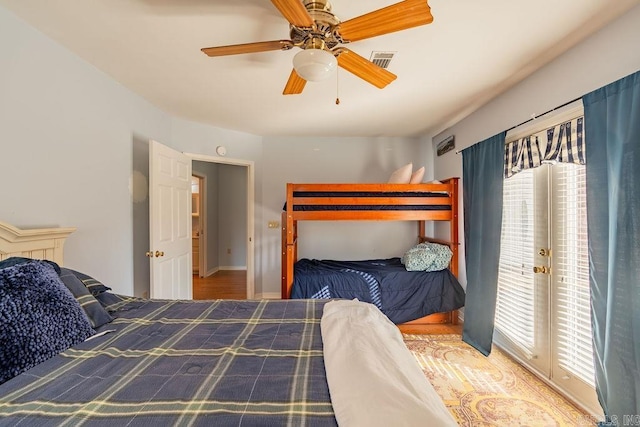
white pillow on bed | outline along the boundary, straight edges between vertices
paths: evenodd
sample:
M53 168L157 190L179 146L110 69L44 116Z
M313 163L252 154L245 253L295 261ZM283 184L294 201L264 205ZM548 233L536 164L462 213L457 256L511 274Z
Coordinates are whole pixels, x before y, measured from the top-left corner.
M422 182L425 172L425 168L424 166L413 172L410 178L410 184L418 184Z
M410 183L412 173L413 163L409 163L394 171L389 178L388 183L393 184L406 184Z

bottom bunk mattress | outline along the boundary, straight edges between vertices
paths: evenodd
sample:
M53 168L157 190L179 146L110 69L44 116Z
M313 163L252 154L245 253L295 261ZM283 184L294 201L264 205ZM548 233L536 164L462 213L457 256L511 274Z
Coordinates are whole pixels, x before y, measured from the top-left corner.
M396 324L407 322L427 315L459 309L464 305L465 293L457 278L447 269L429 272L423 271L407 271L400 258L396 258L356 261L316 260L302 259L294 264L294 279L290 299L356 299L374 304Z

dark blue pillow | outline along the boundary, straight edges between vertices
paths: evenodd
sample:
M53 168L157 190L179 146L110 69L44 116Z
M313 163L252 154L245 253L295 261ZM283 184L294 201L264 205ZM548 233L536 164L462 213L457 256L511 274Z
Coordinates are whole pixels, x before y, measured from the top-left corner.
M113 319L97 299L93 296L89 290L72 271L66 268L61 268L60 277L65 286L69 289L84 311L94 328L96 328L112 321Z
M54 268L45 261L32 260L9 267L0 270L0 384L36 365L83 341L94 333L88 318L69 290L65 287Z
M33 260L32 258L20 257L11 257L4 260L0 261L0 269L6 268L12 266L25 263ZM60 268L57 263L47 260L43 260L48 263L55 269L58 274L60 273Z
M111 288L105 285L92 277L88 275L72 269L67 270L71 272L85 285L85 287L89 290L94 297L104 292L111 290Z
M95 296L96 300L109 312L117 311L120 307L133 300L138 298L133 297L125 296L120 295L109 292L104 292Z

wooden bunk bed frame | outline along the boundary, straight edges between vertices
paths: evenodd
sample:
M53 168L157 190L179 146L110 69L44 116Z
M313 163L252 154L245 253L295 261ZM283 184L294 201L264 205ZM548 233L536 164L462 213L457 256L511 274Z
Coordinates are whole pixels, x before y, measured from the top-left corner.
M418 243L433 242L448 245L453 253L449 268L457 278L458 272L459 242L458 237L458 178L450 178L435 184L287 184L286 199L286 207L282 214L282 284L281 291L283 299L288 299L293 285L294 265L298 258L297 248L298 236L297 227L298 221L311 220L315 221L362 220L417 221L418 225ZM401 329L414 330L421 325L428 325L448 323L457 325L459 313L455 310L447 313L436 313L400 325ZM450 237L448 241L426 237L426 221L447 221L450 225ZM345 196L304 196L303 192L360 193L364 192L387 193L371 197ZM396 194L405 192L417 193L422 192L427 193L442 192L442 197L415 197ZM325 205L324 210L295 210L294 207L311 206ZM341 209L342 206L355 206L355 209ZM358 210L357 206L367 206L367 210ZM383 209L383 207L394 206L394 210ZM425 210L416 209L416 206L425 206ZM326 205L336 207L336 209L327 208ZM374 206L381 206L380 211Z

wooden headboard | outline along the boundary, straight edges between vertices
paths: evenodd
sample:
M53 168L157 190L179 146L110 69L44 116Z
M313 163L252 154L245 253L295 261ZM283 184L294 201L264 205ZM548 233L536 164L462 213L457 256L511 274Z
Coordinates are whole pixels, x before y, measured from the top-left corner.
M45 259L53 261L60 265L63 265L63 250L65 241L68 236L76 230L76 228L53 228L31 229L21 229L0 221L0 260L15 256L25 257L37 259Z

